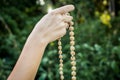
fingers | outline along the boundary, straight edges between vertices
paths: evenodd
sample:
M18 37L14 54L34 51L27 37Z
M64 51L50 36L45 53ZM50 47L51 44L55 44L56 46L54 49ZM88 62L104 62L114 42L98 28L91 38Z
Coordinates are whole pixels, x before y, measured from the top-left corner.
M60 20L61 18L60 26L65 28L68 29L69 25L72 25L74 23L72 21L73 17L69 15L65 15L67 14L60 16L58 16Z
M73 17L69 15L64 15L66 14L63 15L60 14L56 15L58 20L60 20L66 22L71 22L73 18Z
M60 28L63 28L67 29L69 25L69 24L65 22L61 22L60 24Z
M56 14L64 14L74 10L74 6L72 5L67 5L56 9L51 12L51 13Z
M67 23L71 22L73 18L72 16L64 15L63 17L63 21Z

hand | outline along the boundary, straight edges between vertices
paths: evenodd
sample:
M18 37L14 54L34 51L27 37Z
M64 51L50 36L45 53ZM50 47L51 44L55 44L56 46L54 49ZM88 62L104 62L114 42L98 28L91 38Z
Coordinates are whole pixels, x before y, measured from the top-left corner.
M47 42L48 43L53 41L59 38L64 36L66 33L66 29L69 25L68 26L68 22L71 22L73 18L69 15L64 15L67 13L73 10L74 10L74 6L72 5L68 5L58 8L47 14L39 21L38 22L35 26L35 27L32 32L30 36L34 37L35 40L37 36L38 41L39 40L43 39L42 40Z

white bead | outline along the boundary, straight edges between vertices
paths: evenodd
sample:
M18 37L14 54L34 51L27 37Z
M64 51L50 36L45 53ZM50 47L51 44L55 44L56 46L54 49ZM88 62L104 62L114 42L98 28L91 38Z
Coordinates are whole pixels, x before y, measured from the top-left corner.
M70 26L69 29L70 31L74 30L74 27Z
M60 60L61 64L63 61L61 58Z
M73 51L69 52L72 54L70 55L75 55L75 52Z
M60 49L58 53L61 54L62 54L62 51Z
M76 69L76 67L74 66L72 66L72 70L75 71Z
M61 51L62 47L63 46L58 46L58 50L59 48Z
M76 74L76 72L74 71L72 71L71 75L75 76Z
M59 70L62 71L63 69L64 68L60 67Z
M61 55L59 55L59 58L63 58L63 56Z
M58 45L61 45L61 43L62 42L58 41Z
M60 75L63 75L63 71L60 71Z
M71 57L71 60L75 60L75 57Z
M75 66L77 64L75 63L77 62L73 61L72 60L71 65Z
M60 76L61 80L65 79L64 78L64 76L62 75Z
M74 51L76 49L74 48L76 47L72 46L71 45L70 50Z
M72 80L76 80L76 77L74 76L73 75Z
M71 35L69 36L73 36L74 34L74 32L72 30L69 34Z
M72 36L70 38L70 40L74 41L72 40L76 39Z
M63 67L63 64L62 63L58 64L61 66L59 67Z
M73 23L71 20L70 25L74 25L74 21Z
M75 42L74 41L70 41L70 45L75 45Z

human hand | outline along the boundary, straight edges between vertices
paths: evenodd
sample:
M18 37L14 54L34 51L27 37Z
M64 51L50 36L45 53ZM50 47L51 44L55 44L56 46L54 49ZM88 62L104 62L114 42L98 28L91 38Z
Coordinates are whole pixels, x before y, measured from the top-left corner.
M64 15L67 13L73 10L74 10L74 6L72 5L68 5L61 7L54 10L47 14L39 21L38 22L35 26L35 27L30 35L30 36L34 37L35 40L37 37L37 40L42 40L48 43L53 41L59 38L60 38L66 34L66 29L69 25L67 24L72 21L73 17L72 19L72 16L68 15Z

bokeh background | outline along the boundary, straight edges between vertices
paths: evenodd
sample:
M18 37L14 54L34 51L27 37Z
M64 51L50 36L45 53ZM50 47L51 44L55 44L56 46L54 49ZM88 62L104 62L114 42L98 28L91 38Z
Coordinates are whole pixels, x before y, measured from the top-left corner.
M72 4L75 6L75 10L70 14L75 18L73 20L75 24L74 23L75 31L76 50L77 66L77 80L120 80L120 0L0 0L0 80L6 80L8 76L13 68L18 58L26 40L28 36L34 27L34 26L38 20L39 21L42 16L46 14L49 11L58 7L68 4ZM37 74L35 80L58 80L59 78L59 70L58 72L59 65L59 61L57 51L57 41L50 43L47 47L43 58ZM66 80L70 80L71 76L70 74L71 70L69 48L69 37L68 32L62 39L63 44L64 68L64 72L65 78Z

